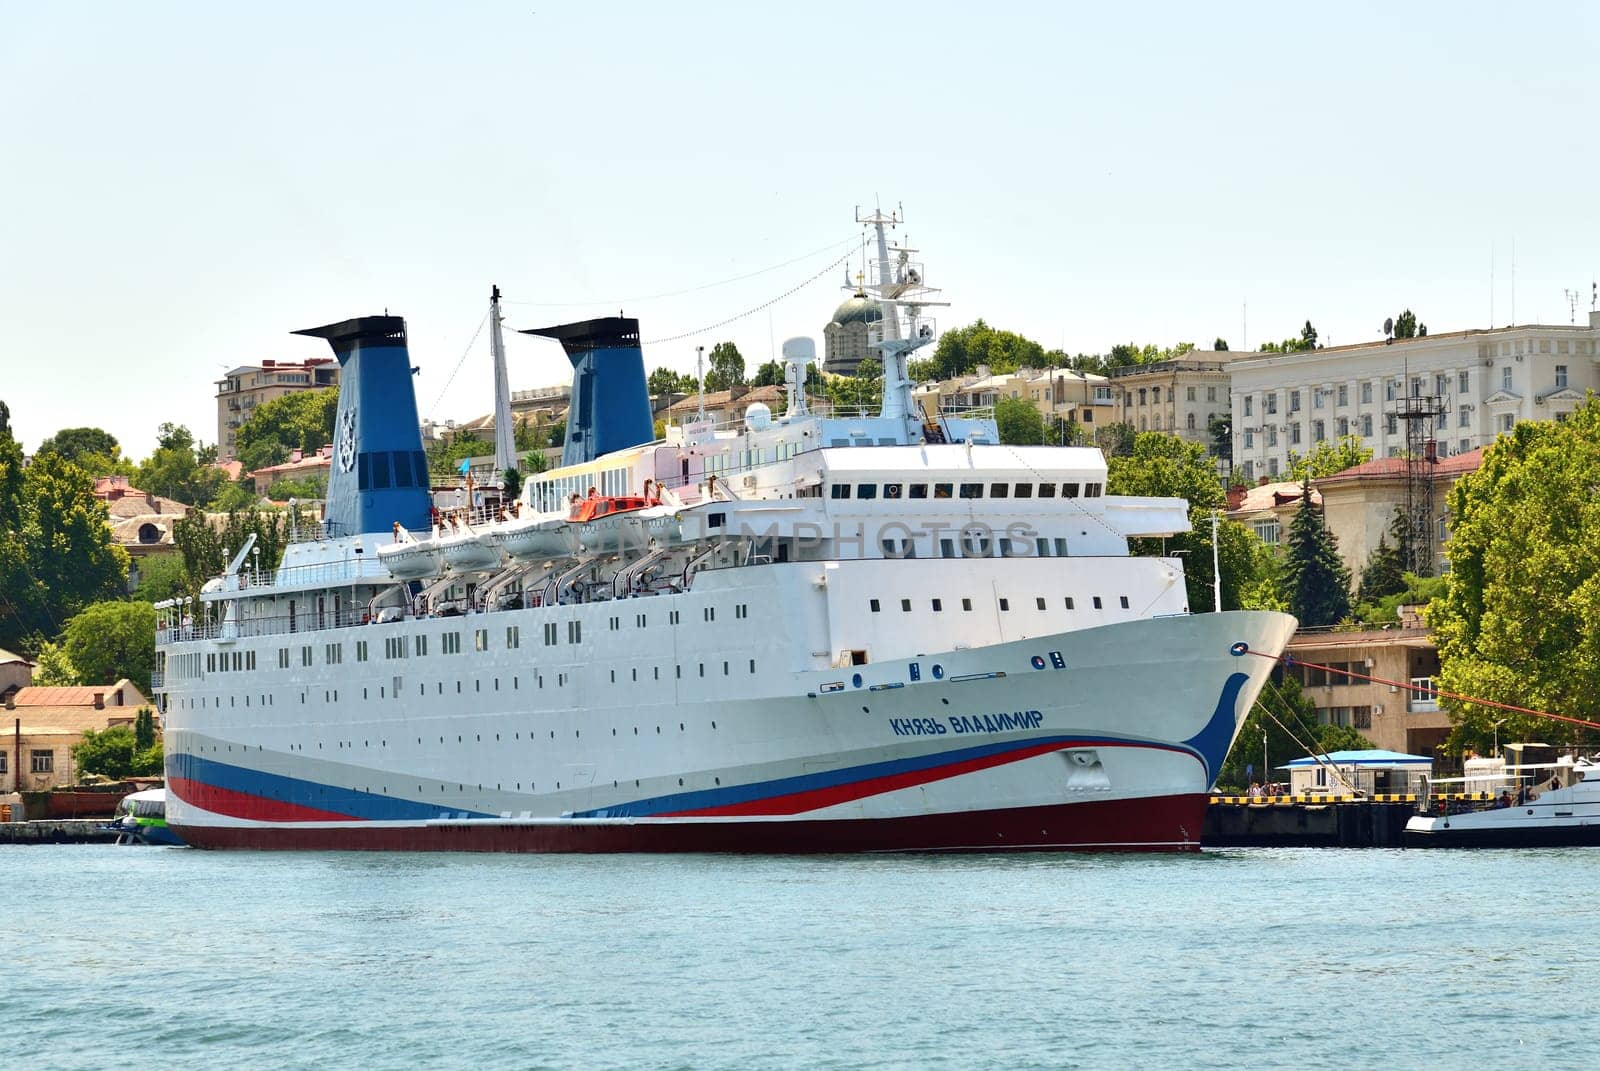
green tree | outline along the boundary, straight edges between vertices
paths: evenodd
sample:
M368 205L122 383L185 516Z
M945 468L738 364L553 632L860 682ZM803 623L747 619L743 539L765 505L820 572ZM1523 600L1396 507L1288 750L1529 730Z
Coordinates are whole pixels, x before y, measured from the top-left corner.
M864 358L853 376L830 376L826 384L827 394L835 409L841 412L854 412L860 410L875 410L881 402L882 390L882 369L880 363L871 358Z
M1164 540L1130 540L1130 549L1134 554L1179 556L1183 559L1188 603L1192 612L1205 612L1215 607L1211 515L1227 505L1214 463L1202 446L1162 432L1138 433L1130 455L1109 457L1107 487L1110 494L1155 497L1176 497L1186 499L1191 530ZM1260 570L1263 547L1254 532L1235 522L1223 521L1217 527L1217 558L1222 570L1222 600L1224 609L1240 609Z
M157 448L139 467L135 477L138 487L150 493L195 506L205 506L214 500L228 481L226 473L214 465L216 452L214 447L198 444L187 426L169 423L160 424Z
M237 552L251 534L257 536L252 557L264 573L276 569L289 537L292 518L299 517L299 510L264 510L253 507L218 517L210 517L198 511L192 512L177 522L173 529L174 541L182 555L187 576L195 586L220 574L229 562L229 555Z
M973 372L981 364L987 365L996 374L1011 372L1022 367L1046 367L1045 352L1040 344L1013 332L992 328L981 318L972 324L945 332L938 341L931 359L937 367L938 373L934 378L945 379Z
M1307 455L1300 455L1290 450L1288 457L1289 465L1284 480L1301 481L1329 476L1370 460L1373 455L1372 449L1365 446L1360 436L1346 435L1332 441L1326 440L1319 442Z
M728 390L734 386L746 384L744 359L734 343L726 341L717 343L713 348L709 357L709 369L706 374L705 384L706 392Z
M1215 458L1231 459L1232 434L1230 417L1225 414L1214 414L1208 419L1207 432L1211 442L1210 453Z
M35 659L35 668L32 680L33 684L43 686L70 686L82 684L83 680L77 669L73 664L63 644L46 641L40 647Z
M120 457L120 446L116 437L102 429L94 427L65 428L42 441L35 456L52 453L68 461L76 461L84 455L94 455L114 460Z
M137 747L137 734L130 726L116 726L107 729L86 731L81 742L71 749L75 765L81 774L97 774L117 781L132 776L148 776L161 772L161 752L158 744L142 750Z
M756 387L776 385L783 385L785 381L784 367L777 360L771 360L759 366L751 385Z
M138 602L152 603L188 593L192 588L181 553L152 554L138 561L138 581L130 597Z
M919 384L937 381L940 377L940 369L937 360L931 358L918 358L909 360L907 364L907 375L913 383Z
M1043 419L1037 408L1030 402L1024 399L1001 398L994 405L994 414L1001 442L1010 445L1040 445L1045 442L1045 435Z
M251 508L258 504L260 498L255 491L253 478L246 476L236 481L224 481L213 500L209 504L208 509L220 513L231 513Z
M247 472L282 463L288 459L292 450L297 449L309 453L332 441L334 422L337 410L338 388L330 387L287 394L256 407L238 430L236 437L236 455Z
M519 468L507 468L502 474L503 491L506 499L516 498L520 492L523 480L522 475Z
M13 437L9 421L9 407L0 400L0 538L0 548L15 541L21 522L22 511L21 504L24 479L23 456L20 444Z
M1118 422L1100 426L1094 433L1094 441L1108 458L1132 455L1137 433L1132 423Z
M1301 337L1302 349L1308 351L1318 349L1318 333L1311 321L1307 320L1302 328Z
M1448 584L1445 577L1425 577L1405 571L1401 578L1401 585L1399 589L1369 602L1362 600L1354 609L1353 616L1363 624L1395 623L1399 621L1399 609L1402 605L1419 607L1425 617L1430 616L1432 602L1443 595Z
M268 489L266 497L273 502L285 502L291 498L298 500L320 500L326 496L326 478L318 475L309 475L299 479L279 479L274 481Z
M1310 481L1302 481L1301 503L1290 526L1284 582L1284 597L1291 613L1298 618L1301 627L1315 627L1335 624L1350 614L1350 575L1338 553L1335 537L1327 527L1321 510L1312 502Z
M17 528L0 543L0 646L18 647L28 635L55 636L69 617L96 600L118 596L125 586L128 559L125 551L112 542L105 504L92 496L93 478L77 465L52 452L38 456L25 473L19 498Z
M1225 352L1229 350L1228 342L1220 336L1214 340L1213 347L1213 351Z
M1480 468L1460 478L1448 496L1453 528L1448 550L1451 567L1444 595L1428 608L1442 663L1441 685L1449 691L1600 722L1600 560L1600 495L1596 491L1596 474L1600 472L1600 402L1593 395L1564 422L1521 422L1486 450ZM1496 720L1507 719L1499 738L1592 744L1597 735L1574 726L1446 700L1453 724L1449 747L1486 749Z
M1388 542L1386 536L1382 536L1363 569L1357 591L1356 618L1361 621L1371 621L1370 616L1362 612L1365 606L1376 603L1379 599L1404 589L1404 568L1399 552Z
M151 604L140 602L107 601L90 605L72 618L65 627L63 639L67 655L85 682L93 684L109 684L124 678L131 680L141 691L148 692L154 663L155 612Z
M155 745L156 738L153 711L147 706L141 706L136 713L134 726L135 744L136 751L146 751Z
M1399 339L1406 339L1426 336L1428 332L1426 324L1420 323L1411 309L1407 308L1394 320L1394 338Z
M694 393L697 387L693 376L679 373L667 367L659 367L649 374L647 386L651 396L658 396L675 393Z
M1363 570L1357 593L1358 604L1376 604L1380 599L1404 591L1406 584L1404 576L1405 566L1409 553L1410 532L1403 509L1397 506L1392 516L1387 536L1382 536ZM1360 617L1364 621L1372 618Z
M457 474L460 461L467 458L492 454L494 449L470 430L461 429L448 441L441 439L427 448L430 473L434 476L449 477Z

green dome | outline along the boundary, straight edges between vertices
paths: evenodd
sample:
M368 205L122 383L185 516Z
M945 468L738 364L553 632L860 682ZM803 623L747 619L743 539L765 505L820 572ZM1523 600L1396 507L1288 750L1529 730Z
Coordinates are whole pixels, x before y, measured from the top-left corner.
M881 322L882 312L879 304L866 297L864 293L858 292L839 306L832 316L832 323L841 326L856 322L867 323Z

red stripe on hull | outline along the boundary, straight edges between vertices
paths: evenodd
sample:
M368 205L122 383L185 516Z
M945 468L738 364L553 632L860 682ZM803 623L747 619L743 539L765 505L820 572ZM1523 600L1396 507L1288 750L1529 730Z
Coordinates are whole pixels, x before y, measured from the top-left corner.
M400 827L359 824L339 828L171 826L194 847L278 850L352 850L604 853L637 852L833 853L892 851L1126 850L1141 851L1197 851L1208 798L1204 793L1163 797L893 818L735 822L685 822L662 819L524 824L495 821Z
M211 813L256 821L285 822L310 822L351 821L350 816L221 788L186 778L173 777L168 780L168 787L180 800Z
M660 817L700 817L778 815L792 815L993 767L1072 747L1074 743L1057 741L921 770L913 770L887 776L724 806L669 813Z

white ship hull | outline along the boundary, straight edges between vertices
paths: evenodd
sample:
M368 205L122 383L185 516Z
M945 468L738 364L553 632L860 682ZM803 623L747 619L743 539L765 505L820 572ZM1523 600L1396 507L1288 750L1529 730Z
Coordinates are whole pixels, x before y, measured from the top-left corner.
M1262 612L1138 620L845 669L750 673L745 663L675 659L668 680L615 673L603 649L553 662L541 646L504 650L463 676L459 658L434 658L441 666L345 665L327 681L303 679L246 707L237 695L257 686L236 678L227 699L175 703L168 716L169 821L190 844L205 847L582 851L651 850L833 851L837 850L1198 849L1207 791L1273 662L1234 652L1238 643L1274 655L1293 631L1292 618ZM497 635L520 620L523 635L534 633L540 610L474 615L465 624ZM417 622L357 629L373 648ZM631 614L644 599L599 607Z

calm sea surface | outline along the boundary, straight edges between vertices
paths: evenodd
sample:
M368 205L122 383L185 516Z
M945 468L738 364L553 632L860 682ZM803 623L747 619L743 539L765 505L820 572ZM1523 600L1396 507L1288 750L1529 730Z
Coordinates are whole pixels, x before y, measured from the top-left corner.
M1600 1005L1600 849L1505 852L1231 850L1186 857L1073 856L744 858L199 853L173 848L0 847L0 1066L11 1068L145 1067L804 1068L892 1067L1507 1068L1595 1067Z

